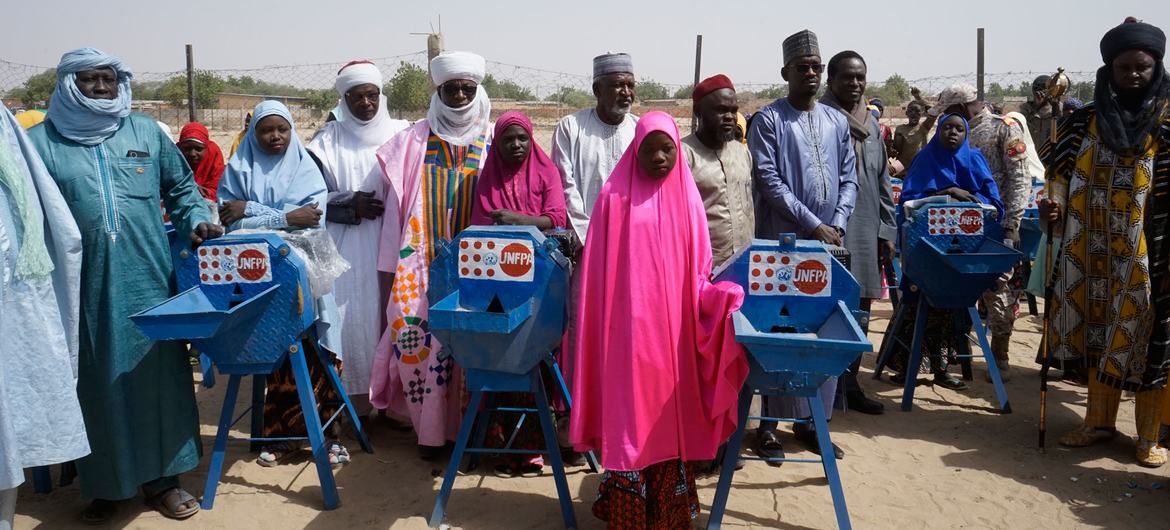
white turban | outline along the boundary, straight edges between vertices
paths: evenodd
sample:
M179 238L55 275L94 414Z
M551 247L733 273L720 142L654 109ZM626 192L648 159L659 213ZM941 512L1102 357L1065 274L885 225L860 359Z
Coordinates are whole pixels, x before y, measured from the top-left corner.
M442 52L430 61L431 74L433 82L437 86L454 79L468 79L480 83L486 75L486 66L484 58L474 53L458 51Z
M381 90L383 82L382 74L377 66L367 61L356 61L348 64L339 71L335 83L335 88L340 96L344 97L345 93L350 89L356 86L364 84L372 84L376 86Z

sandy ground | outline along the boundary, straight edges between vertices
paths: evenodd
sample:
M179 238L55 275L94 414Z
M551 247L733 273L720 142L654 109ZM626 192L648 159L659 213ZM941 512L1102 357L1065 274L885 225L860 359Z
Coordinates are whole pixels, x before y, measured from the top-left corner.
M1133 399L1123 401L1118 426L1127 435L1097 447L1070 451L1056 446L1055 437L1077 425L1085 403L1085 388L1057 382L1050 389L1049 451L1044 455L1036 450L1038 407L1038 371L1031 362L1037 343L1040 319L1026 315L1017 322L1013 348L1016 377L1007 385L1014 411L1007 416L996 413L992 388L982 381L982 362L976 364L976 378L965 393L920 386L912 413L897 410L900 389L865 376L862 382L888 409L882 417L839 412L832 424L834 440L848 453L839 466L854 525L858 528L1165 528L1170 490L1166 469L1146 470L1133 463ZM439 485L443 462L429 464L416 458L411 434L393 431L377 422L369 427L376 454L359 453L355 441L347 444L355 453L351 464L335 473L343 505L335 511L324 513L315 469L307 458L275 468L259 468L244 444L231 444L215 507L182 524L167 520L135 500L122 508L115 528L425 528ZM729 528L831 528L836 523L821 466L789 463L778 469L753 461L736 474L724 524ZM452 528L484 529L557 528L562 524L551 476L501 479L483 470L457 479L447 515ZM27 483L20 491L16 528L52 529L78 527L78 516L84 506L75 484L38 496ZM568 475L578 521L584 530L604 527L589 511L600 476L575 467ZM204 447L210 449L225 384L198 390ZM716 479L710 477L699 482L703 510L695 525L705 525ZM890 313L889 304L877 304L871 340L878 344ZM189 490L197 494L202 490L208 457L199 468L183 477ZM799 455L797 442L785 442L791 454ZM869 353L864 364L872 368L875 357Z

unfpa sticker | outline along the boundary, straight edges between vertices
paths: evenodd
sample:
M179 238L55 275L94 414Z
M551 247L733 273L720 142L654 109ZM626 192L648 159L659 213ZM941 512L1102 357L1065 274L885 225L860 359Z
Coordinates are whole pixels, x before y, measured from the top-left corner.
M527 240L487 238L469 238L461 239L459 246L459 278L530 282L534 279L535 254L532 242Z
M753 251L749 258L749 295L773 296L777 295L825 297L831 295L831 256L818 253Z
M264 243L251 243L234 245L204 245L198 249L201 282L205 284L255 283L272 281L268 244Z

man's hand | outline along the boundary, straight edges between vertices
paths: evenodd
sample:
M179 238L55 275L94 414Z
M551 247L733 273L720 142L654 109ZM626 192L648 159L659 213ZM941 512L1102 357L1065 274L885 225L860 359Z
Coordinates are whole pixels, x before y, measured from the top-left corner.
M524 216L510 210L504 209L498 209L489 213L489 215L497 225L516 225L523 224Z
M1047 199L1042 199L1038 206L1040 219L1050 224L1059 222L1062 215L1061 206L1058 202Z
M828 244L837 246L841 246L842 244L841 236L837 228L822 223L814 230L813 235L814 238Z
M359 191L354 194L354 207L355 215L359 218L371 220L375 219L383 215L384 209L384 205L382 201L374 198L374 192Z
M240 200L226 201L220 208L220 221L224 226L228 226L245 217L246 201Z
M318 226L323 212L318 207L318 203L313 203L291 211L286 214L286 221L289 226L301 228L310 228Z
M204 222L197 225L189 235L192 246L197 246L208 240L218 238L224 234L224 227L211 223Z
M1020 245L1020 236L1018 228L1016 229L1004 229L1004 239L1011 242L1013 247L1018 249Z

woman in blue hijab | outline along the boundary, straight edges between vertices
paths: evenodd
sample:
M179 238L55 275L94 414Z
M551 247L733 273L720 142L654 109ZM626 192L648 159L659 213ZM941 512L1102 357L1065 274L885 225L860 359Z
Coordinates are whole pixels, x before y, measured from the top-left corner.
M966 120L957 114L948 114L939 119L937 133L915 157L905 177L898 207L899 227L902 219L902 206L905 202L932 196L947 196L958 201L994 205L1002 218L1003 204L987 161L979 150L970 146L967 140L969 126ZM927 317L927 331L924 341L935 383L944 388L959 390L967 388L962 380L949 375L943 357L944 351L956 351L956 345L952 344L954 323L949 310L930 311ZM908 347L913 337L913 319L905 319L901 327L893 331L902 343L896 342L888 366L897 372L890 380L900 386L904 383L909 355ZM917 312L918 297L909 288L908 281L903 276L903 302L911 315Z
M247 229L292 230L316 228L322 229L327 190L322 173L296 133L292 115L286 106L276 101L263 101L255 107L248 129L239 147L230 160L218 189L221 221L230 230ZM336 409L331 403L339 403L341 399L331 384L324 362L326 355L339 372L341 368L340 352L329 346L340 343L326 339L327 329L341 329L328 323L337 310L331 294L318 298L318 341L302 340L323 425L331 418ZM286 360L282 366L267 378L263 438L303 437L307 432L290 363ZM286 441L272 444L263 449L257 462L264 467L273 467L302 448L298 443ZM348 452L337 440L326 443L332 464L339 466L349 461Z

